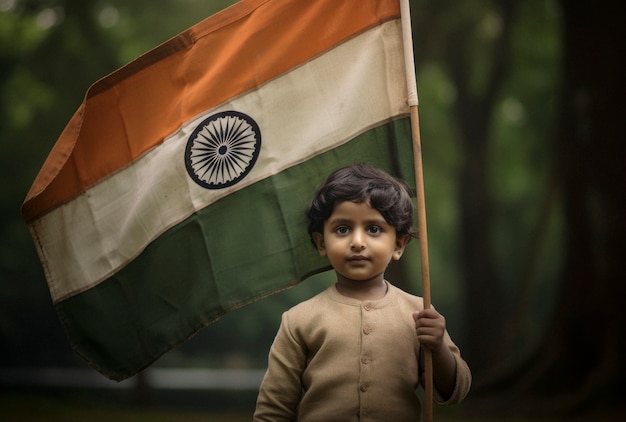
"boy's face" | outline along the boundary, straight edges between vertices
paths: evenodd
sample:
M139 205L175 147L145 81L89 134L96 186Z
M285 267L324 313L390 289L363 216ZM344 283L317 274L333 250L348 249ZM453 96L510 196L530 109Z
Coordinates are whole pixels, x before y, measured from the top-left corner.
M336 204L330 217L324 222L324 234L317 233L313 234L320 255L327 256L339 279L362 281L383 281L384 272L390 261L400 259L408 240L408 236L397 238L395 228L387 223L381 214L367 203L356 203L349 201L344 201Z

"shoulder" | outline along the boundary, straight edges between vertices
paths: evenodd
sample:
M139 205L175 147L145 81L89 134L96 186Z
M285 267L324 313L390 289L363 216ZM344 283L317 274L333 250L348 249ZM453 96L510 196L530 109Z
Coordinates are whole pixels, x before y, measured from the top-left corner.
M403 305L411 308L414 310L424 310L423 298L409 293L397 287L390 282L388 282L389 290L389 295L398 305L403 306Z
M330 306L330 297L329 290L334 287L331 286L314 296L295 305L283 313L283 320L298 321L305 320L303 321L310 320L315 314L324 313Z
M326 338L327 331L345 320L342 314L343 308L337 306L337 304L332 298L332 290L329 288L316 295L311 298L296 305L283 313L279 331L281 331L303 347L309 348L317 340Z

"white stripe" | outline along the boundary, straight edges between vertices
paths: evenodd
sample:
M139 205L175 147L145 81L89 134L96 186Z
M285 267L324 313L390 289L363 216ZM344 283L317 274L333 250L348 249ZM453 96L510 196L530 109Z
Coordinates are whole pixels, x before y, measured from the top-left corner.
M165 231L201 209L227 195L342 144L370 128L394 117L408 113L400 21L395 20L374 28L250 92L238 97L202 114L129 166L107 178L72 201L54 210L31 225L45 269L52 297L55 302L90 288L115 273L133 259L152 241ZM255 167L239 184L220 190L208 190L197 185L187 174L183 158L187 139L197 125L211 114L226 110L236 110L247 114L256 120L262 132L262 150Z

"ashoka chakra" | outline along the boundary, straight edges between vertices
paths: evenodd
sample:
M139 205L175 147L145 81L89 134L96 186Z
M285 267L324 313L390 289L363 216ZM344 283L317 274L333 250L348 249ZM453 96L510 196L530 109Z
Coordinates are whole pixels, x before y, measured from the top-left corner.
M212 115L199 124L188 139L185 151L185 164L190 177L200 186L210 189L219 189L234 185L244 178L252 169L258 157L261 146L261 134L257 123L248 115L234 111L226 111Z

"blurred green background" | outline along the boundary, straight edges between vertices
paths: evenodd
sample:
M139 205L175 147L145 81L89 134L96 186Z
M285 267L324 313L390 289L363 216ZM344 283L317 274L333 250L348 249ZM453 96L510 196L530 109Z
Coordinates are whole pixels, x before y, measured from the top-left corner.
M626 413L621 395L626 337L621 309L624 298L625 268L624 119L624 3L617 0L475 0L469 3L447 0L411 0L425 175L433 304L446 316L448 328L473 370L475 383L466 403L453 409L435 409L436 420L621 420ZM0 0L0 351L0 420L111 420L200 420L249 420L256 396L255 383L264 369L267 353L283 310L327 287L333 278L328 274L309 279L295 288L229 314L162 358L143 374L121 384L106 380L74 355L54 311L39 260L20 212L21 203L49 151L92 83L192 25L236 1L213 0ZM401 266L391 268L389 278L413 293L420 294L418 246L414 241ZM182 385L174 387L169 377L177 374ZM227 382L240 375L244 378L234 387Z

